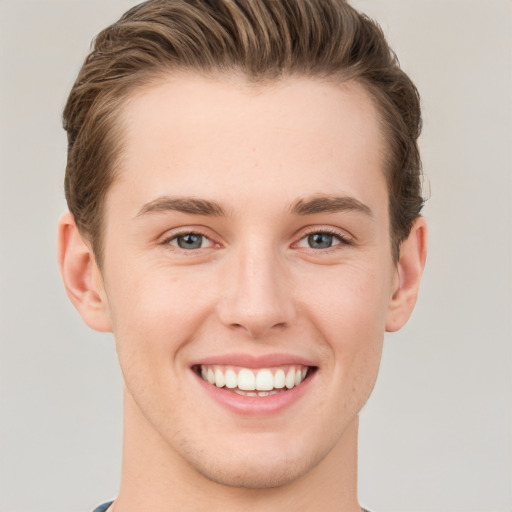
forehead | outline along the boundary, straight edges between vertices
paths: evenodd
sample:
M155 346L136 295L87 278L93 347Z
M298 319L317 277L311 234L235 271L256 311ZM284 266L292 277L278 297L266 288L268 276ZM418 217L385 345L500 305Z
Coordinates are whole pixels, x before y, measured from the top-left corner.
M184 73L171 77L165 77L136 91L126 103L120 118L123 134L122 155L119 174L113 187L131 184L136 186L141 201L147 201L164 193L209 196L216 200L245 198L264 193L268 199L277 194L292 201L299 196L319 194L348 194L362 200L361 193L387 194L383 170L383 140L377 111L363 87L356 83L333 83L316 79L292 77L265 84L251 84L237 77L209 77Z

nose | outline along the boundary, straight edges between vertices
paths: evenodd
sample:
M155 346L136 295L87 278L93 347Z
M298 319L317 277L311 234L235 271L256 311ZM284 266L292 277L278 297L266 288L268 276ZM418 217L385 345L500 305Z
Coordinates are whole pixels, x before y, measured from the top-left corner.
M271 250L256 250L252 249L241 251L228 259L223 274L223 281L221 285L221 298L218 303L218 315L222 323L232 329L237 329L243 331L253 339L261 339L277 330L285 328L290 325L294 318L295 312L291 282L287 268L275 252Z

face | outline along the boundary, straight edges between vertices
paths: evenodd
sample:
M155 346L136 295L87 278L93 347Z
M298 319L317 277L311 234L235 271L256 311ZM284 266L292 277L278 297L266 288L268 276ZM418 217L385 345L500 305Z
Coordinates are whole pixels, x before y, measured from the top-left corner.
M383 144L376 111L364 90L355 84L335 85L309 79L288 79L271 85L253 86L228 78L211 79L187 75L164 80L135 94L127 104L121 120L125 130L119 173L107 197L102 277L103 297L115 336L126 387L127 422L148 440L158 440L160 452L190 472L227 485L264 488L291 482L324 462L340 446L370 393L376 379L386 321L398 278L391 252L387 190L383 169Z

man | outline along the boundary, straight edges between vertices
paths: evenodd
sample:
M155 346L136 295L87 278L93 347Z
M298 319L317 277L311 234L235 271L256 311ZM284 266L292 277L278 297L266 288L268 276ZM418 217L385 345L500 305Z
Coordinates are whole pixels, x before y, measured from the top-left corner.
M426 254L426 225L420 216L419 101L416 89L398 65L378 26L340 0L152 0L130 10L115 24L99 34L71 92L64 114L69 143L65 186L69 210L59 225L59 264L68 295L86 323L96 331L113 331L125 384L123 465L120 492L114 503L97 508L116 512L149 511L246 510L357 511L357 444L358 414L371 392L378 372L384 332L401 329L413 311Z

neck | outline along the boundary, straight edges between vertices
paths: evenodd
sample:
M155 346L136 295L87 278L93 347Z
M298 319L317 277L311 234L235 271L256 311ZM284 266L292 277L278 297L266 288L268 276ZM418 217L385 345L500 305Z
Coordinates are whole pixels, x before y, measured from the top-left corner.
M213 481L200 474L170 448L163 438L151 427L130 398L125 395L125 414L122 475L119 495L115 502L114 512L161 512L178 511L238 512L242 510L249 512L264 510L268 512L281 511L286 507L294 506L297 510L314 512L321 510L328 512L359 512L361 509L357 501L357 447L358 417L351 422L332 450L314 467L291 483L277 487L252 489L227 486Z

